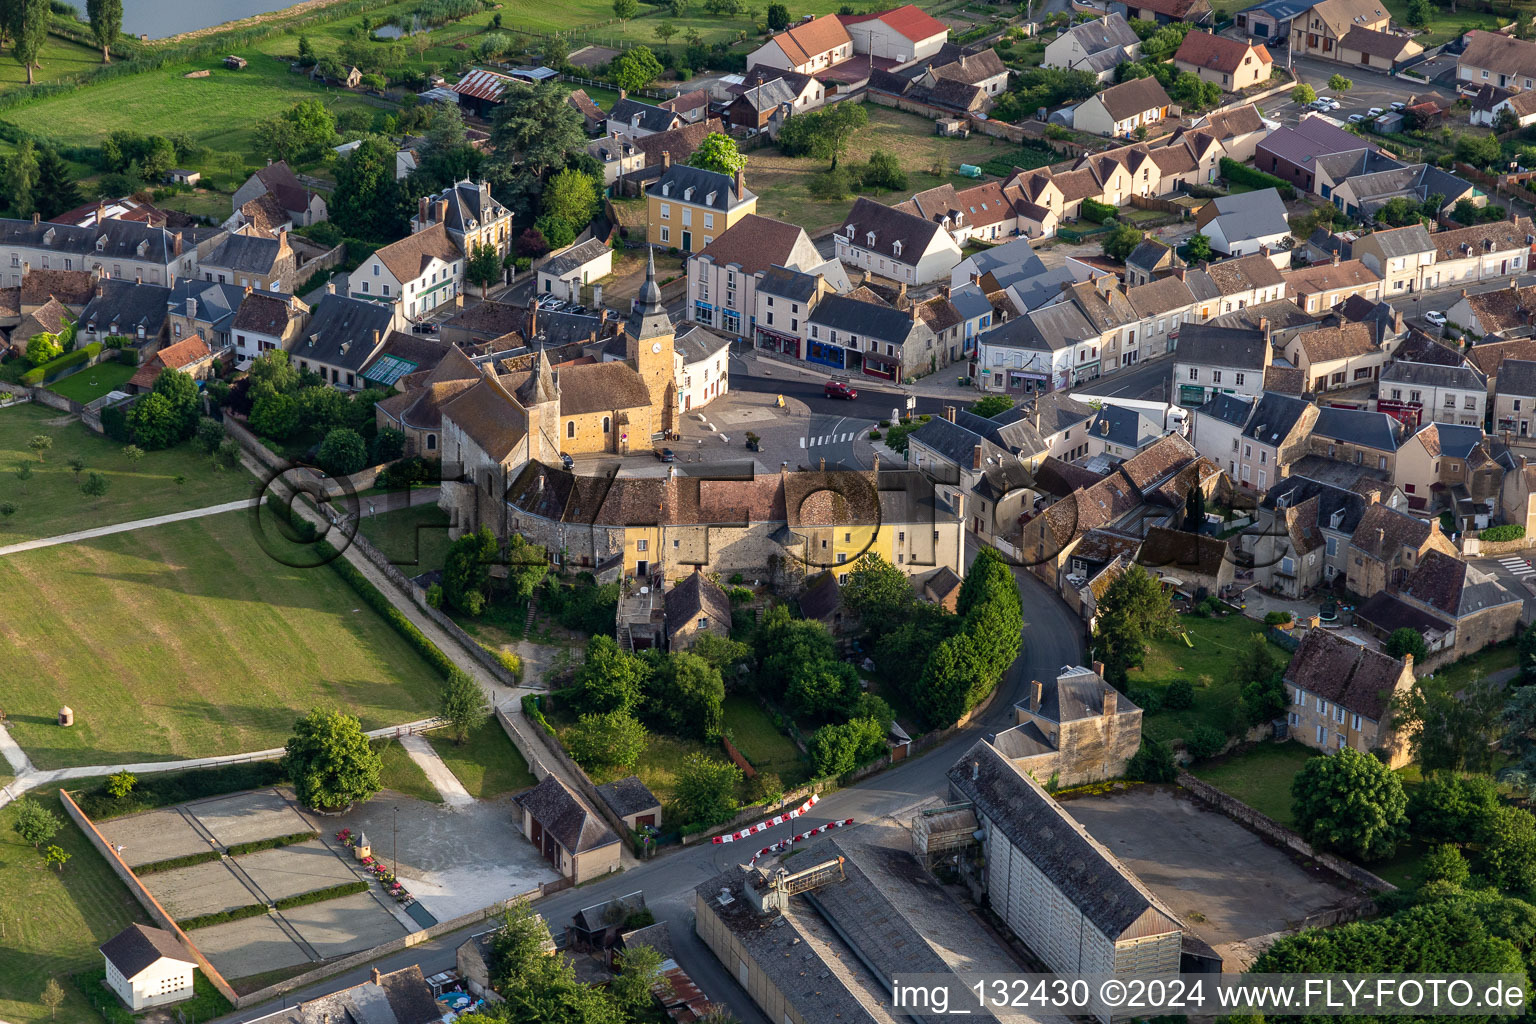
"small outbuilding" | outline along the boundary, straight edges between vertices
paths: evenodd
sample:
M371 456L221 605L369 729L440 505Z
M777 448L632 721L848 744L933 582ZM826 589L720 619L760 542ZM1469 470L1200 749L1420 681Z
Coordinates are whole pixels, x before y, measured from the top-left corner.
M225 67L234 70L242 70L246 68L248 64L248 60L242 57L235 55L228 55L224 60Z
M128 927L99 948L105 960L107 984L132 1012L177 1002L193 997L193 974L197 965L178 938L169 931L136 923Z
M597 793L610 810L631 830L638 830L645 825L659 829L661 823L661 803L638 777L633 775L597 787Z
M680 651L690 648L699 634L709 632L728 637L731 625L731 605L728 597L720 586L709 579L696 567L694 572L666 593L664 600L664 626L668 651Z
M592 238L571 246L552 255L536 269L538 293L580 302L582 287L612 274L613 250L599 239Z
M610 828L554 775L548 775L537 785L512 798L520 808L522 831L550 864L577 884L619 869L621 844L619 836Z
M197 185L202 177L199 171L186 169L171 169L166 176L171 183L192 186Z

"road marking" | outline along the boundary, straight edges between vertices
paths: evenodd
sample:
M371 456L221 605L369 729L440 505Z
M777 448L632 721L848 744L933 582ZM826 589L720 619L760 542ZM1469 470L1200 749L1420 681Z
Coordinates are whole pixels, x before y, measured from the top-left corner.
M804 449L807 447L806 438L802 437L800 440L800 448Z
M1520 577L1536 575L1536 569L1533 569L1529 563L1523 559L1514 557L1499 559L1500 564L1513 575Z

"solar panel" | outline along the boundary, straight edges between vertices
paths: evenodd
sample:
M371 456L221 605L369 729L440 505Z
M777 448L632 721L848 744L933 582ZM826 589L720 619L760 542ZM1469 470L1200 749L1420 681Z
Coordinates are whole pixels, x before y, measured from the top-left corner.
M416 370L419 365L415 362L391 355L386 355L377 360L363 375L365 379L386 385L393 385L401 378Z

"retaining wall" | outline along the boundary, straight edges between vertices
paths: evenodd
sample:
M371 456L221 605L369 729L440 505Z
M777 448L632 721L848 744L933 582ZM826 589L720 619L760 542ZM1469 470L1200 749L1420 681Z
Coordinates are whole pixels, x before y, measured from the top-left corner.
M1395 892L1397 887L1369 871L1331 853L1317 850L1294 832L1239 800L1181 770L1177 780L1179 785L1195 799L1235 821L1326 868L1347 884L1374 892Z
M240 997L148 890L142 884L137 876L99 832L92 821L83 813L67 791L61 789L58 794L66 812L137 900L157 926L175 935L185 946L207 978L223 996L237 1006L241 1006Z
M564 769L567 777L574 781L584 801L596 811L624 842L633 830L602 800L595 786L585 772L564 750L556 737L552 735L538 722L529 722L529 731L534 735L542 746L548 760Z

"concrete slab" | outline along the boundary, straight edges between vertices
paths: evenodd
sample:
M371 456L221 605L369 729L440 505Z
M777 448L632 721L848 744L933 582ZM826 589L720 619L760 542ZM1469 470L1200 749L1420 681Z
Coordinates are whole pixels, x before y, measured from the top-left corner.
M390 865L398 845L398 877L419 902L440 921L450 919L536 888L540 882L556 880L557 874L512 823L516 807L508 797L455 809L385 793L344 816L331 831L346 826L369 837L374 855ZM399 809L397 830L395 809Z
M317 839L306 843L264 851L236 858L240 867L265 894L272 901L357 880L358 875L350 865L337 857L328 846Z
M270 916L252 918L188 932L189 938L228 981L309 962L308 957Z
M220 860L145 876L142 880L151 893L173 917L179 920L232 909L264 901L246 887L224 861Z
M1224 958L1226 971L1242 971L1262 950L1247 942L1295 929L1305 917L1350 900L1352 893L1323 876L1308 873L1278 849L1223 815L1207 810L1170 787L1135 786L1121 792L1065 800L1062 806L1131 870L1186 923L1189 930L1214 947Z
M399 937L405 932L404 927L379 902L371 892L309 905L282 912L283 918L325 959L364 950Z
M259 790L190 804L186 806L221 844L227 846L308 831L312 827L277 790Z
M209 851L210 845L176 808L151 811L97 823L98 829L108 842L122 847L121 854L125 862L134 867L140 865Z

